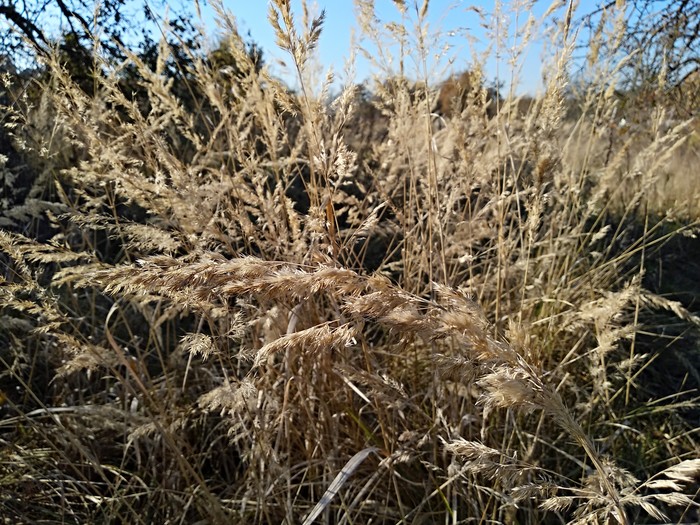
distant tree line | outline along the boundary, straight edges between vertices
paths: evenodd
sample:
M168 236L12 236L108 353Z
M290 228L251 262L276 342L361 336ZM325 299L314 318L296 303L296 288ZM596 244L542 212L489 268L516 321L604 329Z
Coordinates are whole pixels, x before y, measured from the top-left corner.
M194 18L188 3L178 9L168 8L167 28L162 27L163 21L150 6L162 7L165 12L166 2L147 2L140 0L103 0L96 4L93 0L0 0L0 71L20 72L41 69L38 59L45 58L57 50L65 67L79 85L88 84L94 50L98 47L101 60L122 61L128 52L133 53L146 65L156 65L159 42L162 37L167 39L170 57L165 73L169 77L183 76L197 53L203 52L201 39L192 22ZM222 66L234 66L232 58L223 44L210 57ZM262 66L262 51L252 40L249 44L249 52Z

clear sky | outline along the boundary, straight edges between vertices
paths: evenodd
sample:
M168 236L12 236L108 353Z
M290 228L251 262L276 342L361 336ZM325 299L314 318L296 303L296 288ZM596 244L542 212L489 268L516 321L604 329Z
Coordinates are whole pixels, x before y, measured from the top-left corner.
M431 0L427 17L430 33L439 31L444 35L439 39L441 45L430 46L432 55L429 59L433 66L429 71L438 78L430 79L437 83L451 73L458 73L470 68L475 53L483 53L495 39L487 25L494 23L494 1L478 0ZM354 2L350 0L310 0L308 4L311 12L325 9L326 17L319 45L319 58L324 67L332 66L336 74L342 81L345 61L350 55L352 33L360 38ZM294 86L295 78L279 64L280 59L291 66L290 56L276 46L274 32L268 21L268 0L223 0L225 8L234 15L239 31L243 35L250 33L251 38L262 47L266 61L275 74ZM510 32L504 43L506 49L518 45L513 36L517 25L520 33L530 15L540 19L552 1L502 2L501 33ZM518 61L521 67L517 92L535 94L541 85L543 52L546 48L541 38L535 38ZM409 26L416 21L415 0L407 0L408 18L403 19L393 0L375 0L376 17L383 23L393 22ZM485 74L487 82L493 82L498 77L507 87L510 83L511 69L508 57L502 54L499 61L493 48L485 62ZM355 82L363 82L375 71L366 59L357 54ZM202 5L204 20L207 28L215 28L215 16L210 6ZM291 4L297 25L302 23L301 0L292 0ZM365 41L363 45L374 57L379 55L375 44ZM405 73L416 78L414 64L406 63ZM442 58L436 58L446 44L450 46ZM387 44L383 49L394 51L398 49ZM475 12L472 7L481 10L482 16ZM540 34L541 28L535 30L536 37ZM418 0L419 8L423 0ZM398 72L398 62L394 66Z

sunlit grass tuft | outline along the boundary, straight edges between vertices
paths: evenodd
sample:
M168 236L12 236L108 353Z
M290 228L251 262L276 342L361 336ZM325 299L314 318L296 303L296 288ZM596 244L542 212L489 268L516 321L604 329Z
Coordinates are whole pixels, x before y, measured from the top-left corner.
M293 13L288 2L271 1L269 21L298 74L299 91L292 92L260 65L221 6L216 6L226 37L209 57L193 51L175 79L166 75L171 53L165 40L153 69L133 54L121 65L94 58L102 72L91 95L80 89L58 60L49 61L39 103L12 115L14 141L32 152L37 175L21 205L2 213L0 312L6 418L0 424L5 515L19 522L238 523L423 523L432 521L519 523L624 523L695 519L697 499L697 291L674 288L664 268L682 265L682 250L696 250L697 216L690 206L662 195L671 175L685 173L694 147L693 123L667 118L662 111L647 115L655 133L610 127L619 104L611 84L620 63L602 57L592 63L592 78L575 94L569 72L576 44L571 5L551 14L552 60L544 94L528 102L487 88L479 61L462 81L435 79L426 60L436 43L420 38L429 6L397 4L405 26L382 25L369 2L358 2L362 39L400 41L400 64L415 58L417 76L392 69L389 55L376 56L376 77L368 86L345 85L334 98L331 76L317 86L310 72L325 16ZM530 20L513 58L520 56L537 21ZM127 70L137 84L131 98L123 85ZM484 24L503 23L484 15Z

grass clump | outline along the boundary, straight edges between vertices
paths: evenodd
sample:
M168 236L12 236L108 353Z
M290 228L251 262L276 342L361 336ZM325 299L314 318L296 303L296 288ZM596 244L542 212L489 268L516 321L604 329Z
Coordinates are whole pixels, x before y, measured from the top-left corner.
M331 99L332 78L312 84L313 59L325 19L305 10L299 24L287 2L274 1L269 16L280 46L289 51L301 88L293 93L270 73L239 35L232 19L218 6L225 36L214 55L191 49L174 77L171 50L164 39L155 65L130 54L118 65L95 56L94 92L80 88L59 60L48 61L38 103L4 107L17 150L25 152L36 175L2 216L1 387L7 399L1 429L4 514L17 522L240 523L423 523L432 521L522 523L639 523L663 520L692 521L697 515L697 368L698 315L695 289L683 295L663 273L666 264L681 265L683 250L696 250L697 217L690 208L672 207L657 191L661 168L694 151L693 121L671 120L647 137L608 134L618 103L610 83L620 63L597 60L595 78L575 93L567 72L576 43L571 3L550 34L556 53L543 95L529 102L485 88L481 63L442 93L430 70L425 5L397 4L405 24L382 26L368 1L357 3L364 39L399 41L402 63L413 55L419 70L413 78L382 54L371 86L347 85ZM681 362L685 369L661 395L654 382Z

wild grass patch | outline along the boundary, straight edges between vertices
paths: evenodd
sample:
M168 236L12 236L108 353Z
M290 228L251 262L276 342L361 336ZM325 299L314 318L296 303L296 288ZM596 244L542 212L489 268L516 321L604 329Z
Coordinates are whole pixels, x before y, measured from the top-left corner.
M238 34L234 21L215 3L226 32L215 57L193 50L175 78L168 73L173 57L165 39L153 66L130 53L123 63L111 63L96 53L93 92L80 88L59 59L48 60L37 103L3 107L16 149L31 151L32 184L10 196L15 206L2 209L0 332L5 417L0 424L3 514L18 522L239 523L423 523L431 521L521 523L616 523L691 521L697 517L698 338L697 289L681 290L667 268L683 273L685 251L696 253L697 213L662 194L664 170L694 151L693 122L651 114L652 130L611 128L619 103L610 84L620 63L599 59L594 76L574 98L569 72L576 35L570 10L550 26L554 55L543 95L528 103L487 90L478 61L449 111L434 112L445 99L424 62L433 45L420 38L426 12L396 3L418 32L397 59L416 58L422 78L379 75L368 87L346 84L334 98L332 79L308 84L324 15L294 14L286 1L270 5L270 22L299 75L297 93L272 76ZM409 27L384 26L373 15L371 2L357 2L364 38L404 38Z

